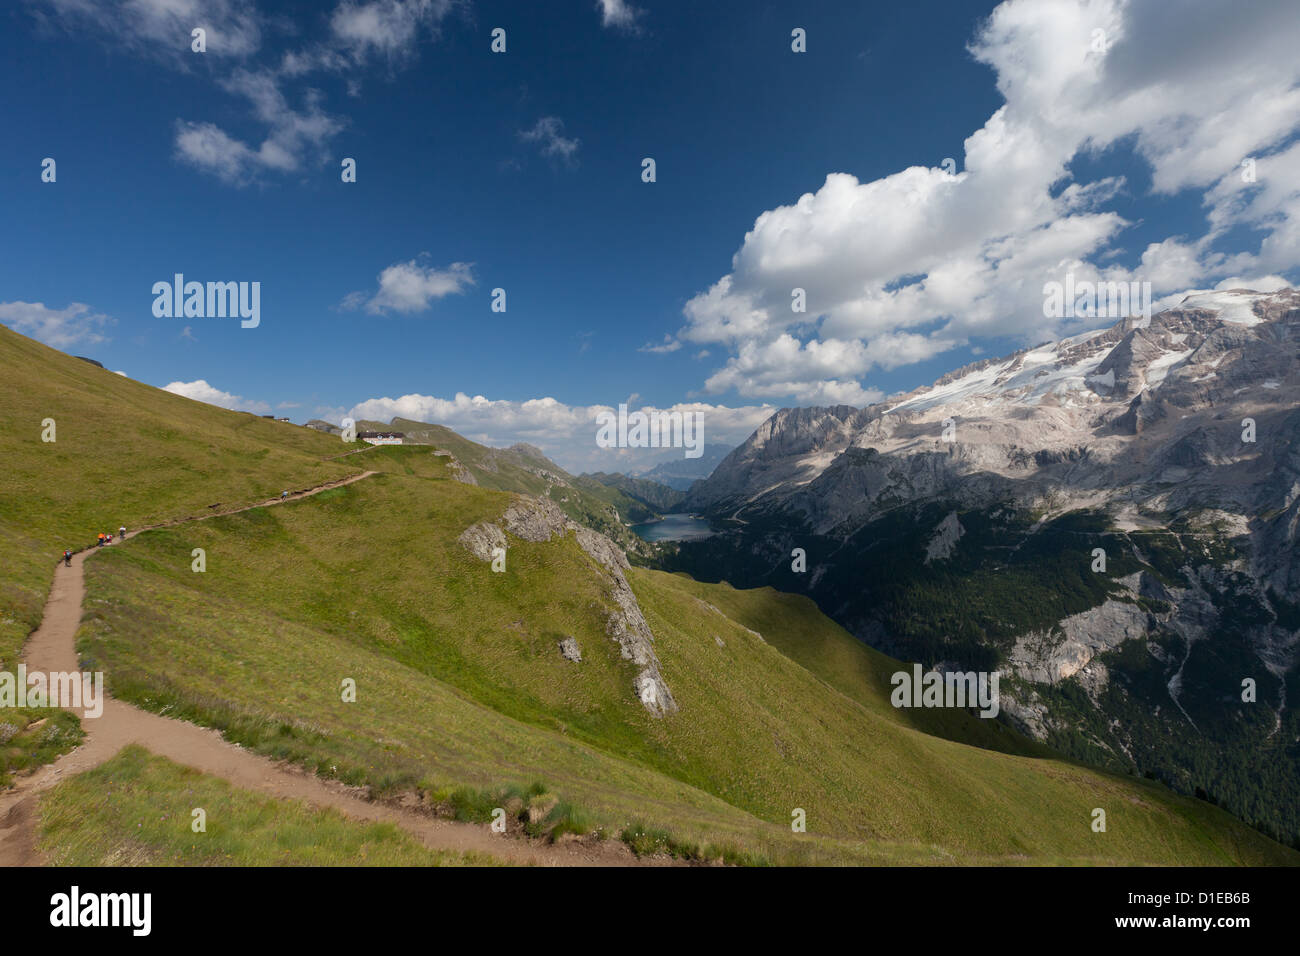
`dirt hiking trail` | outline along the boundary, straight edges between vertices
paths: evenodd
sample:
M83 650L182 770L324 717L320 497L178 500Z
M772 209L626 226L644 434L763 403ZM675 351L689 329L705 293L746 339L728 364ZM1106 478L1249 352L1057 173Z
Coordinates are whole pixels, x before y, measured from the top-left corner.
M224 740L217 731L142 710L105 694L102 716L82 719L86 737L75 750L17 780L15 786L0 793L0 866L40 865L44 862L36 846L38 794L62 780L105 763L127 745L136 744L170 760L220 778L241 789L333 809L356 821L395 823L430 849L460 852L475 851L508 863L559 866L655 865L666 861L639 860L621 841L548 843L492 833L486 825L459 823L367 799L362 788L353 788L308 773L295 765L271 760ZM23 650L28 672L79 671L75 643L85 593L84 563L98 549L93 547L74 554L70 567L59 561L40 627L30 636ZM128 532L126 539L140 532L293 501L370 477L375 471L368 471L251 505L173 521Z

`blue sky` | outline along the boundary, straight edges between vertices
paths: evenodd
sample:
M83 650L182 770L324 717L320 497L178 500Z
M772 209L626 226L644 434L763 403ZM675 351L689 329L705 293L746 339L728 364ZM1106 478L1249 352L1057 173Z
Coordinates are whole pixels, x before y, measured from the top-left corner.
M800 3L381 0L335 3L56 0L8 5L0 17L0 105L8 146L0 155L0 199L8 229L0 269L0 321L148 383L221 404L293 417L402 414L442 421L481 441L533 440L567 467L612 467L592 445L594 410L621 403L704 408L710 440L737 443L776 406L875 401L972 360L1073 330L1043 320L1041 283L1063 273L1152 280L1158 298L1238 280L1272 288L1296 279L1295 66L1283 43L1295 4L1247 3L1226 26L1198 2L1176 29L1159 19L1159 4L1052 0L1036 3ZM151 286L179 272L194 281L260 281L262 322L153 316ZM1209 96L1181 61L1196 54L1205 80L1232 75ZM1231 194L1240 159L1257 156L1258 178ZM190 25L207 25L207 52L191 52ZM792 287L807 289L808 314L790 312ZM357 183L340 182L342 158L357 159ZM641 182L642 158L655 158L657 182ZM506 29L506 53L489 50L494 27ZM42 158L56 159L57 181L41 182ZM791 51L793 28L807 31L807 53ZM489 310L496 287L506 289L507 312Z

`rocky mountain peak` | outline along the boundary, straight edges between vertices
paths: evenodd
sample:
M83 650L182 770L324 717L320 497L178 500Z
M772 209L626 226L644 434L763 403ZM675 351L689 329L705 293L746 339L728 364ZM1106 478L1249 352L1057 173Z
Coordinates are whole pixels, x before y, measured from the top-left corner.
M870 513L872 501L846 501L833 491L860 462L856 458L834 463L850 448L871 448L880 456L874 465L891 500L947 492L965 483L1035 497L1046 485L1127 488L1188 480L1205 490L1216 482L1234 484L1236 477L1151 470L1152 464L1196 459L1190 448L1241 446L1242 419L1284 417L1295 409L1300 376L1300 294L1291 289L1269 294L1238 290L1190 294L1178 305L1146 320L1137 318L957 369L928 386L863 409L848 407L781 409L724 460L709 479L692 489L684 508L738 515L787 505L810 517L819 532ZM850 481L854 495L862 492L860 475ZM1197 430L1216 436L1189 439ZM938 456L924 464L918 456Z

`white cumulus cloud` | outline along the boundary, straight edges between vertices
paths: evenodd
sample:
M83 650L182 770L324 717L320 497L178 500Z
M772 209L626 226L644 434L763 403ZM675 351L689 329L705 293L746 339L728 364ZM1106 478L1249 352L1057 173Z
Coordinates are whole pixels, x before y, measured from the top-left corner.
M252 400L219 389L211 385L206 380L201 379L190 382L175 381L163 386L163 390L195 400L229 409L264 414L271 414L271 407L267 402Z
M205 56L243 58L257 52L262 43L267 21L251 0L46 0L46 6L55 20L60 21L69 29L78 32L95 31L113 43L149 57L183 65L191 55L191 33L196 27L205 30ZM36 16L43 17L45 11L37 9Z
M53 309L39 302L0 302L0 320L16 331L60 350L83 344L97 344L109 341L103 331L116 320L95 310L87 304L73 302L61 309Z
M373 0L361 3L345 0L336 9L331 19L331 28L336 40L358 60L374 54L390 59L404 58L412 53L421 35L425 33L436 35L438 23L451 11L451 0Z
M624 0L597 0L597 6L601 14L602 26L633 32L637 30L639 20L645 12Z
M377 315L395 312L408 314L428 310L433 301L454 294L463 294L467 288L475 284L471 264L456 262L443 269L424 265L416 259L387 266L378 276L379 290L372 294L357 292L349 294L341 304L341 308L348 309L364 308L366 312Z
M1157 0L1007 0L982 24L970 47L974 57L993 68L1004 104L965 140L960 169L914 166L869 182L832 171L818 189L760 214L733 257L731 271L687 302L678 339L724 347L730 358L706 382L706 391L809 401L816 395L852 394L873 370L898 367L995 335L1040 340L1076 330L1043 317L1043 285L1073 271L1077 280L1151 281L1156 297L1238 276L1283 276L1300 268L1300 142L1300 65L1292 39L1300 33L1300 5L1288 0L1262 0L1227 14L1212 0L1186 0L1175 15ZM1129 271L1115 262L1130 223L1112 207L1115 198L1133 187L1119 177L1075 181L1071 161L1115 146L1130 147L1150 168L1156 194L1193 190L1205 207L1204 227L1193 236L1171 235L1140 249L1140 266ZM1218 250L1219 239L1239 226L1262 231L1262 242L1231 255ZM806 290L807 312L792 311L792 289ZM1241 162L1253 157L1256 183L1245 181Z
M285 50L273 64L256 59L269 46L268 37L297 35L298 29L288 17L262 12L252 0L46 0L46 6L31 5L33 17L45 23L58 24L75 36L97 38L115 52L125 50L186 73L208 76L216 86L245 101L260 132L252 136L234 133L208 119L178 118L174 124L173 149L176 159L239 187L328 161L328 146L347 122L324 109L322 93L304 82L312 73L344 78L353 95L361 84L359 69L377 58L393 68L414 58L426 37L437 37L440 24L455 6L453 0L345 0L320 11L325 38ZM206 31L206 53L191 50L191 31L198 26Z
M345 413L348 418L386 423L395 418L441 424L476 442L499 447L521 441L536 445L561 466L573 472L592 471L622 471L651 466L654 462L683 457L681 449L607 449L596 446L598 413L618 411L611 405L572 406L549 397L519 401L501 400L458 393L451 399L412 393L395 398L374 398L360 403ZM701 403L680 403L661 410L675 412L697 412L702 415L704 444L738 445L776 410L770 405L731 407ZM653 406L633 406L633 410L657 411ZM337 424L345 416L335 414L329 418Z

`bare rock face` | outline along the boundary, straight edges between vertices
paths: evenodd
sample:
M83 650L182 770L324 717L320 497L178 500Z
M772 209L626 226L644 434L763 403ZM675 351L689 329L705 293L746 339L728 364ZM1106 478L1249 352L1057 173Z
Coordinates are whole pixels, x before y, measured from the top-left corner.
M761 425L750 439L730 453L707 480L693 486L683 507L693 511L739 504L758 489L806 480L815 475L849 444L855 432L873 416L869 410L860 410L850 406L782 409Z
M576 539L585 552L610 572L619 574L630 567L624 552L606 536L580 525L569 523L575 533Z
M653 648L654 637L634 594L623 572L630 567L624 552L607 537L570 521L577 541L586 553L593 558L606 574L610 597L614 603L607 620L607 633L619 644L621 656L641 667L635 683L638 697L647 710L659 716L677 711L678 707L659 670L659 662Z
M1007 658L1016 675L1037 683L1055 684L1081 671L1099 654L1117 647L1127 640L1145 636L1148 630L1148 613L1137 604L1108 599L1102 604L1081 613L1064 618L1046 633L1030 632L1019 637Z
M1045 739L1053 724L1046 707L1031 685L1022 690L1021 697L1006 693L999 694L1001 711L1017 729L1029 736L1039 740Z
M566 659L575 662L581 662L582 658L580 648L575 638L571 636L567 636L559 642L559 648L562 656Z
M1287 491L1298 479L1294 459L1300 416L1295 397L1300 388L1300 292L1286 290L1268 294L1231 290L1190 295L1178 306L1145 319L1124 319L1107 328L965 366L927 386L863 409L847 407L780 409L689 493L681 508L748 521L765 515L802 517L815 533L846 536L883 511L900 504L944 497L976 506L1011 495L1022 505L1049 494L1062 499L1107 499L1157 510L1225 506L1243 515L1290 507ZM1300 601L1300 566L1268 570L1269 578L1285 581L1285 597ZM1242 441L1242 420L1255 420L1260 436L1251 448ZM1262 459L1252 471L1249 452Z
M658 716L678 711L678 707L659 670L659 662L653 648L653 635L630 587L620 571L610 574L613 585L611 596L616 605L607 618L607 633L619 644L622 657L633 662L641 668L635 682L638 697L647 710Z
M1177 306L1146 319L1124 319L1107 328L965 366L927 386L863 409L840 407L780 410L727 457L710 478L694 487L682 507L752 523L766 516L801 519L812 532L843 539L896 506L941 499L980 509L1005 500L1027 511L1049 503L1054 515L1080 508L1107 511L1120 522L1127 513L1176 516L1213 508L1241 520L1253 579L1289 602L1300 603L1300 549L1294 548L1300 498L1300 292L1231 290L1190 294ZM934 561L952 541L947 532L932 543Z
M659 662L653 648L654 636L624 573L630 566L625 553L606 536L570 520L559 507L549 500L520 495L515 498L500 519L509 533L526 541L545 542L572 532L579 545L592 560L605 580L608 606L606 632L619 646L621 657L634 663L639 669L633 685L637 698L650 713L660 716L676 712L679 708L661 675ZM461 534L459 542L483 560L490 560L492 547L506 547L506 537L498 525L481 521ZM570 637L561 642L561 652L568 660L581 661L581 655L576 640Z
M933 536L927 545L925 563L929 564L936 560L947 560L956 548L960 537L965 534L955 511L949 513L936 529Z
M464 484L477 485L477 480L472 473L457 459L448 451L440 449L433 452L435 456L449 458L448 467L453 479Z
M507 531L518 537L531 542L543 542L565 534L569 520L562 510L551 501L523 496L517 496L502 517Z
M479 522L466 529L458 538L458 542L477 558L483 561L491 561L493 549L506 547L507 542L504 534L497 525L486 522Z
M1047 689L1066 680L1080 687L1101 712L1107 687L1146 707L1153 727L1199 734L1180 701L1182 674L1194 644L1231 632L1237 653L1286 684L1300 665L1300 290L1191 292L1173 309L1116 323L959 368L929 385L858 410L844 406L777 410L677 507L731 522L723 540L699 547L700 561L717 560L717 573L749 587L787 582L764 556L788 552L810 533L831 539L831 555L800 585L858 638L904 658L916 650L872 607L856 602L851 583L858 566L887 574L871 551L871 527L899 527L910 516L927 516L906 546L920 550L931 573L969 548L987 568L1063 516L1089 514L1128 540L1133 561L1154 571L1069 606L1060 619L1027 625L986 645L1015 674L1019 700L1004 692L1007 716L1036 737L1067 726L1078 714ZM1112 728L1109 739L1118 754L1140 739L1148 758L1159 750L1149 729ZM1109 653L1136 640L1168 681L1139 687L1128 668L1147 665L1130 643L1124 655ZM1279 716L1295 706L1283 696L1272 700ZM1206 697L1201 708L1221 716L1225 711ZM1158 552L1143 540L1164 542Z

